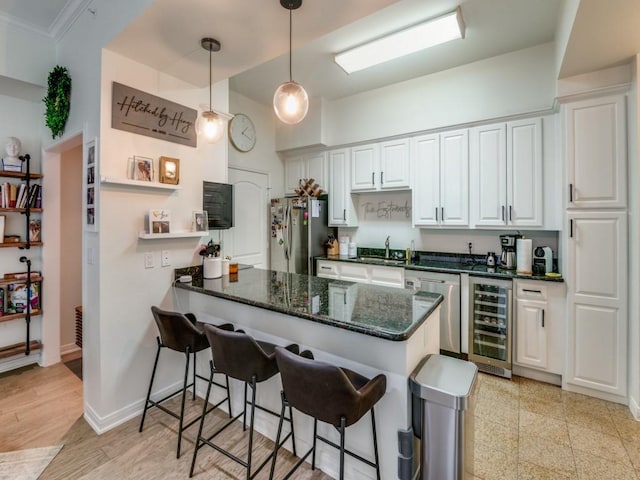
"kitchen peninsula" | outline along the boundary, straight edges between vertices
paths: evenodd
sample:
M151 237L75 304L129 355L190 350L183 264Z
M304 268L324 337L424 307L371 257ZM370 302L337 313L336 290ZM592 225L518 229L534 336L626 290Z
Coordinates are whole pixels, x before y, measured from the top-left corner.
M383 478L394 478L397 473L397 432L410 426L410 402L407 378L416 365L426 354L439 352L439 311L442 295L390 288L254 268L240 270L237 277L224 276L213 280L202 279L200 267L176 270L176 278L189 273L194 279L189 283L176 283L173 291L176 310L193 312L201 322L217 323L230 322L256 338L282 345L294 342L313 351L317 359L352 369L368 377L383 373L387 376L387 393L375 408ZM372 457L370 422L367 417L347 430L348 448L366 457ZM272 409L279 411L281 383L277 380L268 382L258 388L259 402ZM329 475L337 476L338 453L329 447L319 445L318 466ZM312 437L312 421L301 414L294 414L296 419L295 429L297 445L308 446ZM375 473L348 458L346 465L346 478L374 478ZM275 437L276 425L272 419L258 415L256 421L256 429L270 438ZM241 385L232 385L233 412L240 411L242 394ZM338 440L335 428L320 424L320 433Z

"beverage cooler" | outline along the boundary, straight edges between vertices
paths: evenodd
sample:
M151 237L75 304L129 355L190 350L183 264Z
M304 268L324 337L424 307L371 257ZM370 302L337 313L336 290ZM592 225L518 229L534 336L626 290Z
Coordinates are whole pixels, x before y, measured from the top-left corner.
M512 333L513 329L512 316L512 282L510 281L474 277L470 277L469 328L469 354L468 359L476 364L479 370L511 379L512 361Z

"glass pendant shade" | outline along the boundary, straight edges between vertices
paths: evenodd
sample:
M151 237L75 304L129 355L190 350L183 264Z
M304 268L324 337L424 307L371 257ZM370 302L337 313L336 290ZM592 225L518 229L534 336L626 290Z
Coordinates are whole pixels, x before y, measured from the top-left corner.
M218 142L224 133L225 123L222 117L214 111L204 111L198 118L196 122L196 132L199 137L203 137L210 143Z
M289 81L281 84L277 89L274 95L273 102L273 107L278 118L284 123L292 125L301 122L305 117L308 111L309 101L307 93L301 85L293 81Z

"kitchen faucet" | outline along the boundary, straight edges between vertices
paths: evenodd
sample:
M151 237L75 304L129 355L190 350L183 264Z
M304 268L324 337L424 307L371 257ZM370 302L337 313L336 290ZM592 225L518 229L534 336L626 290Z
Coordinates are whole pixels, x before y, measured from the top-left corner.
M388 259L390 258L389 241L390 237L389 235L386 239L385 244L385 258Z

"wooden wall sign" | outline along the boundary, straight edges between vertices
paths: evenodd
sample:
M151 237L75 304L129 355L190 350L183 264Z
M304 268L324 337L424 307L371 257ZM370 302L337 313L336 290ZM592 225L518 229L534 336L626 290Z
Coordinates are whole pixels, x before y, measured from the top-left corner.
M197 140L195 125L197 114L196 110L113 81L112 94L112 128L118 129L189 146L197 147Z

